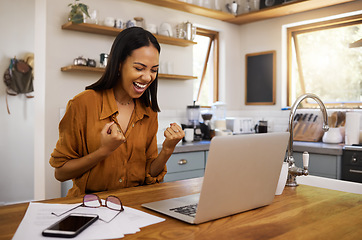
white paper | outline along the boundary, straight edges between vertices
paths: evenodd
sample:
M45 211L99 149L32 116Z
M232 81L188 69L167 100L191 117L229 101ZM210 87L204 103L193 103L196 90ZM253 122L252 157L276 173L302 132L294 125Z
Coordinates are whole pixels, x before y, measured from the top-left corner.
M105 207L95 208L79 207L70 212L58 217L52 214L52 212L61 213L66 211L80 204L53 204L35 203L31 202L24 217L17 230L13 238L14 240L21 239L50 239L49 237L43 237L42 234L43 230L70 213L88 213L97 214L101 217L106 218L112 217L118 213ZM143 227L164 221L165 219L157 217L147 213L128 207L124 207L124 211L122 212L109 223L106 223L100 220L97 221L90 226L73 239L105 239L122 238L126 234L133 234L139 232L141 227ZM52 237L51 239L63 239L65 238L56 238Z

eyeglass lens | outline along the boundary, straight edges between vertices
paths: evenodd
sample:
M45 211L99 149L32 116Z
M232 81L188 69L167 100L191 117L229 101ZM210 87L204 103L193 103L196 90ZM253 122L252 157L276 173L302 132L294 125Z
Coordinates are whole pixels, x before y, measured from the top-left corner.
M89 207L100 207L101 205L101 201L97 195L89 194L88 194L84 196L83 200L84 206Z
M96 195L92 194L88 194L86 195L85 195L83 200L84 206L89 207L96 207L105 206L113 210L115 210L119 211L123 210L122 204L119 198L114 196L109 196L106 198L105 205L102 205L100 198Z
M108 196L106 199L106 206L111 209L120 211L123 210L122 204L119 198L118 198L114 196Z

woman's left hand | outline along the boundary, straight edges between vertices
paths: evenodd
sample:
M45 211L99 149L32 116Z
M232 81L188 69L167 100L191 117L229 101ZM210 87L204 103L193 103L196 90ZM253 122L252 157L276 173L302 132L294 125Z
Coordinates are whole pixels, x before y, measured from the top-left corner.
M182 129L179 125L175 123L171 123L169 127L165 130L164 135L166 139L165 140L163 143L163 146L164 150L173 152L174 149L177 144L185 135L184 131Z

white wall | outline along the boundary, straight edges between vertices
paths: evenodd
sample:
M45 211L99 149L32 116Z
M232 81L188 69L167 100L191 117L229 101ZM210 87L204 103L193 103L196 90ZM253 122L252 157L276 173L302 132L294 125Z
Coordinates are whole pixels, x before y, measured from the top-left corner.
M32 116L34 128L29 130L35 132L34 142L31 138L21 150L28 149L25 157L18 157L20 153L13 155L18 159L17 168L3 168L3 162L15 162L13 158L7 157L15 145L9 146L6 140L13 136L24 136L24 130L15 129L0 140L2 166L1 171L1 197L0 202L11 202L27 200L32 198L37 199L60 197L60 184L54 179L53 170L47 162L58 138L59 110L65 107L68 100L99 78L99 74L65 73L60 71L61 67L72 64L73 59L81 55L85 57L98 59L101 52L109 52L113 37L62 30L60 26L66 22L69 9L68 5L69 1L49 0L6 0L6 7L10 5L19 6L30 5L22 15L26 15L30 11L36 10L35 45L35 60L39 65L35 67L36 83L35 116ZM229 110L228 114L239 116L251 116L256 119L270 116L277 122L286 122L287 113L280 114L280 109L283 105L282 97L285 92L281 70L282 58L282 45L281 26L285 23L361 9L362 1L335 7L240 26L190 14L129 0L83 0L90 8L97 9L101 18L108 16L119 17L125 20L131 19L136 16L143 16L148 23L160 24L165 21L175 24L189 20L200 26L210 28L220 32L220 91L221 100L226 102ZM277 102L275 106L244 106L244 82L245 54L267 50L277 50ZM171 121L182 122L185 118L186 105L192 104L192 81L182 81L160 80L159 91L159 98L161 110L160 117L160 130ZM175 73L192 75L191 48L183 48L162 44L161 60L173 61ZM0 100L1 120L1 133L5 132L13 125L23 126L24 122L22 118L13 119L6 115L2 96ZM30 164L25 168L27 173L34 171L35 173L26 180L23 174L21 182L15 182L25 158ZM11 49L1 41L0 49ZM0 15L0 19L9 15L10 11L6 12ZM16 196L17 192L24 193L23 197ZM10 180L14 183L13 187L8 187ZM19 13L19 8L11 12ZM7 57L13 56L12 50ZM35 178L35 185L30 179ZM34 149L34 160L31 150ZM35 36L30 32L27 36ZM15 194L11 189L17 189ZM4 195L10 196L5 200ZM3 64L3 55L0 63ZM0 25L2 30L5 25Z
M8 96L8 101L11 113L9 116L6 109L5 95L5 85L3 82L3 73L8 66L12 57L23 58L26 53L34 52L34 15L35 0L2 0L0 3L0 30L1 34L0 41L0 74L1 78L0 89L0 185L0 203L20 201L27 201L33 199L33 180L34 176L33 172L34 136L34 99L27 99L24 95L12 96Z

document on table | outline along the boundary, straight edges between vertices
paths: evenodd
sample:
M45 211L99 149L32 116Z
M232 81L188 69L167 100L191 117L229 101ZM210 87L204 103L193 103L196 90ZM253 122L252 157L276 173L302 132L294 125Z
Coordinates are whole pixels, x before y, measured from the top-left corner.
M101 219L108 220L118 213L105 207L95 208L79 207L66 214L63 216L58 217L52 214L52 212L59 213L64 212L80 204L55 204L35 203L31 202L24 217L15 234L12 240L23 239L63 239L65 238L46 237L42 236L42 231L49 226L67 215L71 213L87 213L98 214ZM98 220L73 239L105 239L122 238L126 234L134 234L140 231L140 228L164 221L165 219L157 217L147 213L128 207L124 206L124 211L117 215L118 216L108 223Z

